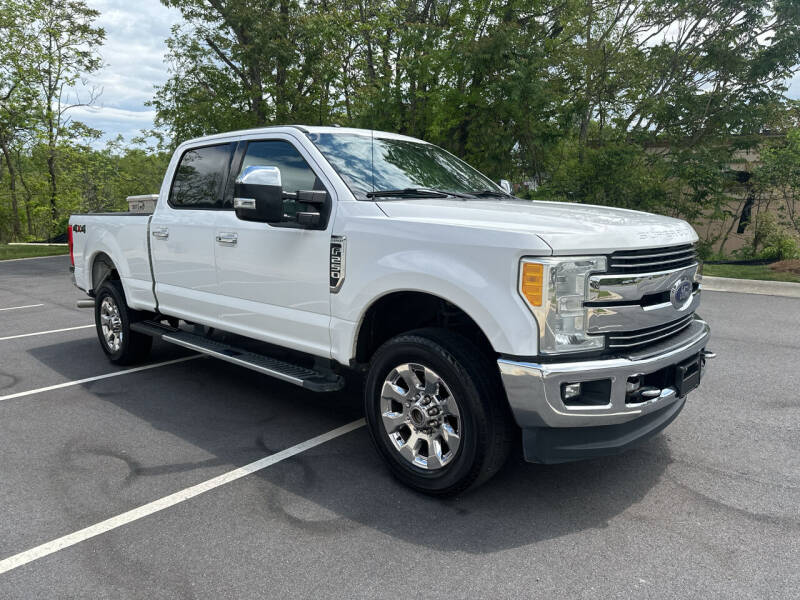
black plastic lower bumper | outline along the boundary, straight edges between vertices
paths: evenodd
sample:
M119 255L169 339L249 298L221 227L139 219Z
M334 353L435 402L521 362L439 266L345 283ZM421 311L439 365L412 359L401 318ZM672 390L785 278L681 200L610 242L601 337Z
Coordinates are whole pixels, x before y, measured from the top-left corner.
M529 462L552 464L611 455L619 454L656 435L674 420L684 407L686 398L680 398L668 406L625 423L593 427L554 428L544 427L526 428L522 430L522 437L525 460Z

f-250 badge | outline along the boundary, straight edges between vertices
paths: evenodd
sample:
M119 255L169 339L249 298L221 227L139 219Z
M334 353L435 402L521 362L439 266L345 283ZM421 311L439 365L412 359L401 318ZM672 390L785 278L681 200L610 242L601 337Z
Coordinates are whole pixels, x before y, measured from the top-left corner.
M332 236L330 244L330 279L329 283L331 293L337 293L343 284L345 276L346 246L346 238L343 236Z

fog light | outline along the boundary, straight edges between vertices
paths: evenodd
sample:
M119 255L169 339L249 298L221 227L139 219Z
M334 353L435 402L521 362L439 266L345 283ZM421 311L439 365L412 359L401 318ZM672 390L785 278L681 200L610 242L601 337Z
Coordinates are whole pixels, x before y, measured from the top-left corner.
M568 400L576 398L581 395L581 383L573 383L571 384L565 384L562 389L562 396L563 400Z

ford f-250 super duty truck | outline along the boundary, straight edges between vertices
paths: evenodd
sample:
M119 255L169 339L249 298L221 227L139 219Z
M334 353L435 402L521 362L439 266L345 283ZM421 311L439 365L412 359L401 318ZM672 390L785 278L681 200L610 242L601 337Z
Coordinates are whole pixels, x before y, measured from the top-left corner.
M695 313L701 297L695 231L684 221L630 210L519 199L446 151L420 140L383 132L332 127L287 126L228 133L184 142L172 157L153 214L74 215L69 222L75 284L93 297L99 343L113 363L129 363L146 358L153 336L320 392L339 390L348 371L365 372L364 409L372 440L394 474L407 485L431 494L453 494L485 481L501 467L518 432L527 461L553 463L617 453L659 432L676 417L704 371L710 327Z

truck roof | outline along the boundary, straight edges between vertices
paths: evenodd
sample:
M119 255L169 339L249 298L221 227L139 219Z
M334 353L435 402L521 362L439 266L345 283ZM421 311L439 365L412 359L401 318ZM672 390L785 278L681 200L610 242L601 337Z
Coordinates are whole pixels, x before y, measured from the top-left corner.
M263 133L273 133L291 130L298 130L308 134L320 133L331 134L351 134L369 136L373 135L379 138L400 139L417 142L428 143L423 140L391 132L358 128L342 127L334 125L329 126L307 125L294 124L290 125L271 126L224 132L185 140L181 145L200 142L208 142L227 139L233 137Z

